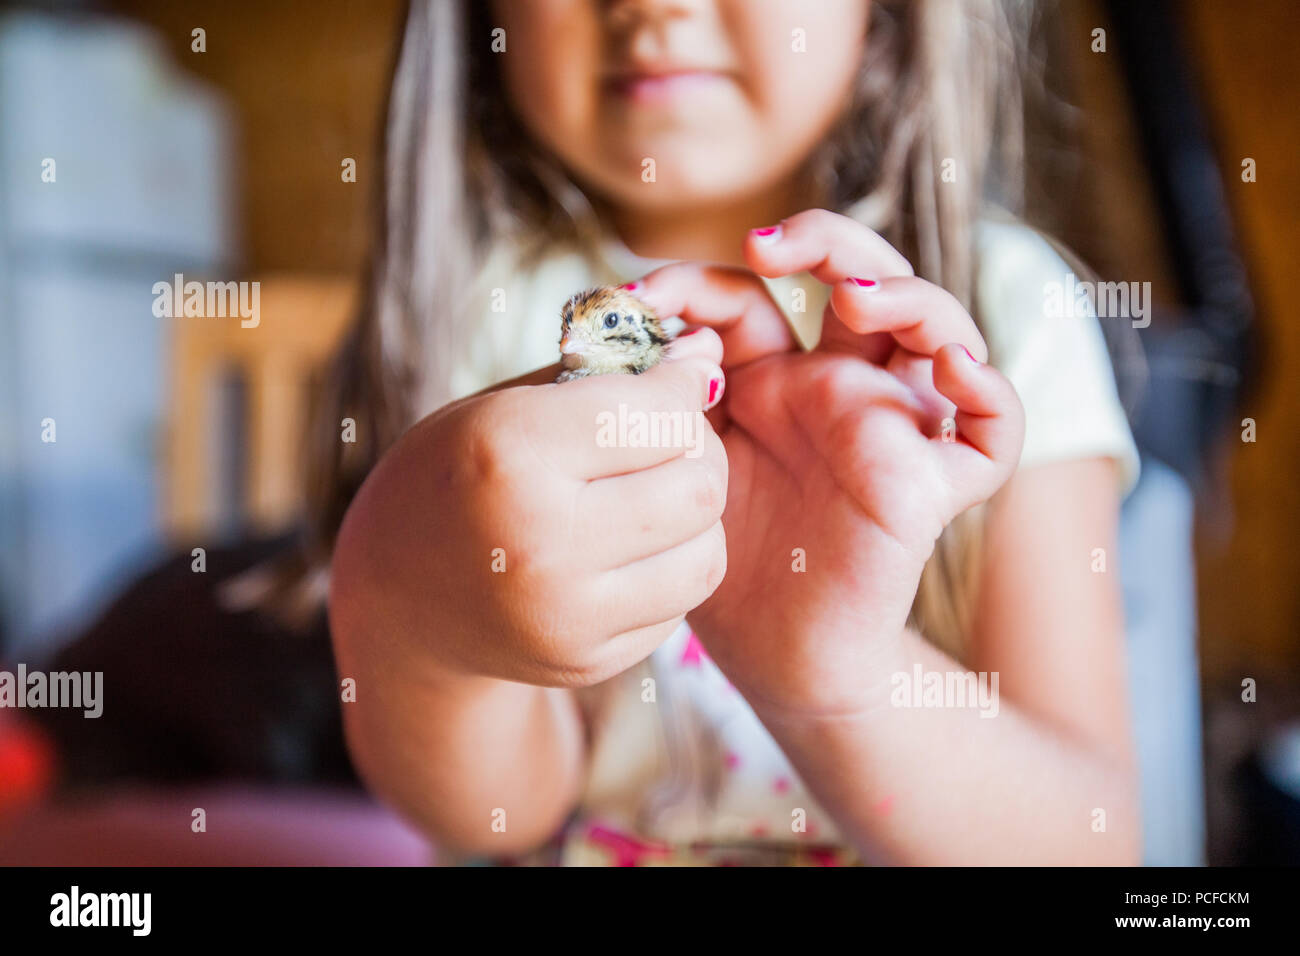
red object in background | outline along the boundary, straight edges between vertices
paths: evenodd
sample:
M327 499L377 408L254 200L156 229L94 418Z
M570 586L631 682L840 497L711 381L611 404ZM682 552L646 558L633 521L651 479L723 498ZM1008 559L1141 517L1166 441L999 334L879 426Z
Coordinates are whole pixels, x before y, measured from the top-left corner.
M5 818L38 802L50 789L54 774L54 750L47 738L28 724L0 721L0 821Z
M0 824L0 866L98 867L103 866L426 866L438 862L427 839L357 788L286 787L213 784L199 787L172 788L115 785L110 791L82 792L63 800L47 800ZM205 810L207 830L194 830L196 808Z

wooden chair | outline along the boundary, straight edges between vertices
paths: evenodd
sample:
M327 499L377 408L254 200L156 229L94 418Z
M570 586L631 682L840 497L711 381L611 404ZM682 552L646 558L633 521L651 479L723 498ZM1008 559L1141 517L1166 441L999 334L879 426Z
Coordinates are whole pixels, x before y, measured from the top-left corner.
M338 345L354 313L358 289L355 279L335 276L273 275L260 280L259 321L257 327L242 328L239 318L179 317L170 319L170 416L167 425L163 475L164 527L174 539L185 539L235 522L249 530L270 532L280 529L297 514L302 498L303 452L312 383ZM243 399L234 428L222 427L221 385L234 381ZM231 455L243 464L235 516L221 505L222 481L229 481Z

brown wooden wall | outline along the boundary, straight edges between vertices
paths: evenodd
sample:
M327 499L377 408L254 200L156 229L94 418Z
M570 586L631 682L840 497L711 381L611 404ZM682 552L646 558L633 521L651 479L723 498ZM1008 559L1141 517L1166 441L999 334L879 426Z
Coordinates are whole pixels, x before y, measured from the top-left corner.
M1228 682L1280 667L1300 674L1300 420L1300 316L1296 304L1297 267L1300 251L1300 4L1287 0L1191 0L1184 4L1192 47L1204 73L1204 87L1220 146L1219 152L1254 283L1263 341L1263 368L1257 391L1247 399L1242 415L1256 419L1258 434L1254 445L1233 441L1226 476L1230 495L1220 506L1226 538L1208 521L1200 550L1203 653L1207 674ZM1240 181L1240 163L1245 156L1256 159L1258 179L1253 185Z
M238 174L242 182L240 215L246 266L257 271L344 272L355 270L362 261L371 225L369 209L378 172L375 164L382 126L381 114L403 2L396 0L120 0L114 8L159 30L178 66L222 90L236 110ZM342 183L340 163L346 156L357 160L357 183ZM206 30L206 53L191 52L191 31L198 26Z

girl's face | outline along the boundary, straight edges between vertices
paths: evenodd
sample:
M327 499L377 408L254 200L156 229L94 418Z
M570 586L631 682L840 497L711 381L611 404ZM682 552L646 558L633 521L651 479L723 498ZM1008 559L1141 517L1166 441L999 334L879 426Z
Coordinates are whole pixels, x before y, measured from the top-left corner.
M868 17L869 0L534 0L495 0L496 23L505 29L506 51L500 55L505 87L517 114L534 137L560 159L578 181L617 207L660 211L744 200L786 184L840 116L860 65Z

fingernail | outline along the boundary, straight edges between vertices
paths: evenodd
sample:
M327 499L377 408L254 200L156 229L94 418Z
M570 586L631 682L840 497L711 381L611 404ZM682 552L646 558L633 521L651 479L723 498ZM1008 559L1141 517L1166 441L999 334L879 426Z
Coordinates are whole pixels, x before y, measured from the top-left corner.
M715 406L720 399L723 387L723 380L720 378L714 378L709 381L708 400L706 406L706 410Z
M701 331L703 327L695 327L680 333L677 337L677 339L682 339L693 335Z
M970 360L973 363L977 365L983 364L964 346L962 346L962 350Z
M782 226L776 226L760 228L751 230L751 234L755 237L756 241L763 245L771 245L779 241L782 237Z
M879 284L876 280L864 278L849 277L848 281L862 288L875 290L879 288Z
M622 286L623 291L634 292L640 289L640 283L633 281Z

